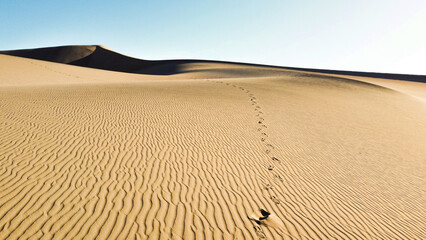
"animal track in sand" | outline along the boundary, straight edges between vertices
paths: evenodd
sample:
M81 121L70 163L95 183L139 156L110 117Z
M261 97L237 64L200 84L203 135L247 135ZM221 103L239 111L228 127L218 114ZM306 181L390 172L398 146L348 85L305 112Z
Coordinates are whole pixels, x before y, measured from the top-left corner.
M271 196L270 199L276 204L280 204L280 200L277 199L276 196Z
M270 156L271 152L275 147L270 143L266 143L266 139L268 135L264 130L267 129L267 125L264 123L265 119L263 116L263 111L261 111L262 107L258 104L257 99L254 94L242 87L238 87L236 84L232 84L233 87L237 87L241 90L248 94L249 99L251 103L254 107L254 111L256 112L255 116L258 120L257 123L261 126L257 130L261 134L260 141L265 144L266 149L265 152L270 160L280 163L280 160L274 156ZM266 238L266 234L263 231L260 226L261 222L257 220L249 218L250 220L254 220L258 224L254 226L254 228L257 235L260 239ZM280 204L280 200L276 196L269 193L269 190L273 188L268 182L265 187L269 194L269 199L276 205ZM284 180L279 174L273 173L276 166L272 165L267 166L267 170L273 174L273 178L283 182ZM223 82L215 81L217 83L221 83ZM225 84L229 86L231 84L227 83Z
M255 227L254 225L254 229L255 231L257 236L261 239L265 239L266 237L266 235L260 226L256 225Z

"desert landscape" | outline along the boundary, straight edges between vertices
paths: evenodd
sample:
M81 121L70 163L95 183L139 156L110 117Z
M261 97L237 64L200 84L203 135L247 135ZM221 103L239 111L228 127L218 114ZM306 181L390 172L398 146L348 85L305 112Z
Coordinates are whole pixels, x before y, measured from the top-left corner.
M147 61L126 56L99 45L68 46L0 52L0 239L426 239L425 183L426 163L426 76L357 74L351 75L333 72L321 72L239 63L193 60Z

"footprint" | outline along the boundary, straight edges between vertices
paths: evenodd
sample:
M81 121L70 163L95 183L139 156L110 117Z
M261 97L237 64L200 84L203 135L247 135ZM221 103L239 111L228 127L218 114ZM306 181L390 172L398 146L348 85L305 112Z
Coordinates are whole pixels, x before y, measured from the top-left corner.
M266 139L265 138L261 138L261 140L263 143Z
M270 165L268 168L269 171L272 171L274 168L274 166Z
M264 151L267 153L269 153L272 152L268 149Z
M269 184L266 184L264 188L266 189L264 190L268 190L273 189L272 185L268 183Z
M275 197L276 196L271 196L270 199L276 204L280 204L280 200Z
M280 161L278 158L274 157L272 157L271 160L276 161Z
M266 234L265 234L260 226L254 226L254 231L255 229L256 234L260 239L264 239L266 238Z
M284 179L280 176L276 174L274 174L274 177L278 179L279 181L284 182Z

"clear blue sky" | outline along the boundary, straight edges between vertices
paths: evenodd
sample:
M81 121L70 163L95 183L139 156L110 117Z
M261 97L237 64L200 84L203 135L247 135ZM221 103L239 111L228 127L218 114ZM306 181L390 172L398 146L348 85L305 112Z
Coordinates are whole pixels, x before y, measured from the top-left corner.
M426 74L426 0L308 0L304 1L268 0L180 0L124 1L72 0L68 1L24 0L17 1L0 0L0 49L15 49L78 44L100 44L127 55L145 59L179 59L183 58L225 60L288 66L417 74Z

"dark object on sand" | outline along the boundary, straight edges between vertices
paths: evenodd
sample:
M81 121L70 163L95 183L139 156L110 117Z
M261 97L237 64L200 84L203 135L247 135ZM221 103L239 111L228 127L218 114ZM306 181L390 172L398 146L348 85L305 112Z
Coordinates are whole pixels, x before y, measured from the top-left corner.
M262 215L262 217L259 217L259 220L264 220L269 217L270 213L263 209L260 209L260 211Z
M271 214L267 211L263 209L260 209L260 212L261 216L258 216L248 217L248 219L254 221L258 224L262 224L262 220L264 220L268 218Z

